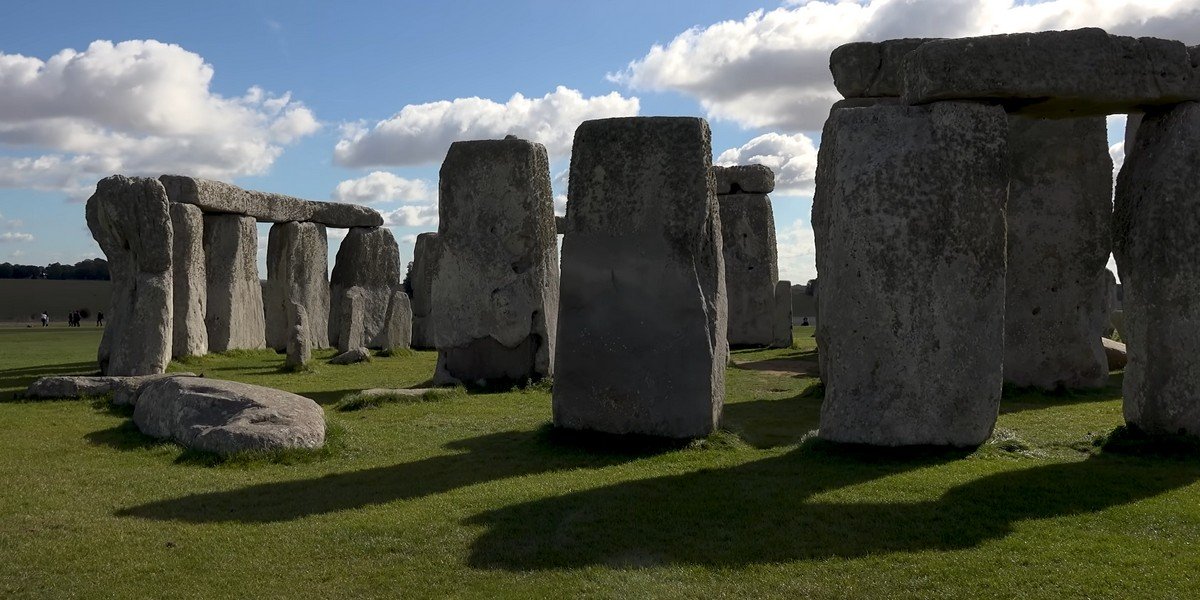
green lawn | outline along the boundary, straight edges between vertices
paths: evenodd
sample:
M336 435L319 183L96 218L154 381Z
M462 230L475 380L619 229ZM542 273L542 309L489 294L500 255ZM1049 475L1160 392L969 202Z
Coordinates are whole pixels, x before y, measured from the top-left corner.
M868 452L806 441L805 434L816 427L820 400L810 389L811 332L798 331L798 350L735 351L735 359L760 369L730 368L725 432L683 448L605 449L610 440L580 439L549 430L550 396L544 389L469 394L348 412L331 408L345 394L367 387L416 386L430 378L435 360L430 352L296 374L282 373L283 357L268 352L205 358L172 368L292 390L320 401L341 433L338 450L327 458L295 464L257 463L204 466L170 444L153 443L130 429L127 417L90 401L12 402L10 394L40 374L88 371L98 342L96 330L0 328L0 597L612 597L619 598L890 597L1194 597L1200 576L1200 460L1102 452L1095 442L1121 424L1118 375L1104 393L1070 396L1013 395L1004 402L995 440L974 452Z

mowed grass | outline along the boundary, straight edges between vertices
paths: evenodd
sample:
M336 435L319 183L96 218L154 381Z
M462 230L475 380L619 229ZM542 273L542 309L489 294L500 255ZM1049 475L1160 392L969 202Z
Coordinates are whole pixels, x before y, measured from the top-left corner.
M351 412L332 410L343 395L362 388L421 386L434 370L434 353L418 352L340 368L319 362L311 373L284 373L282 356L260 351L192 360L171 368L293 390L321 402L339 434L339 448L323 459L293 464L263 462L210 465L189 461L179 447L147 440L128 427L128 417L87 401L13 402L10 395L37 374L91 370L97 331L0 329L0 597L200 598L205 597L589 597L614 598L1194 597L1200 573L1200 462L1193 458L1122 454L1102 450L1097 443L1121 423L1118 374L1109 390L1085 395L1012 394L1003 402L996 440L972 452L866 451L819 444L805 437L817 426L820 398L809 375L815 367L810 330L798 331L796 350L734 351L739 367L730 367L724 432L678 448L638 444L621 451L611 439L571 436L550 430L550 394L541 386L495 393L455 393L441 399L390 403Z

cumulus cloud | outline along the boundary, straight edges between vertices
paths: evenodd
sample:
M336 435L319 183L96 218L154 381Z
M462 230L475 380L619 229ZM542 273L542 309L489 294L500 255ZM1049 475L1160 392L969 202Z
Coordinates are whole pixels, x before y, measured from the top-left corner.
M637 115L640 108L637 97L626 98L615 92L602 96L584 97L579 91L560 86L555 91L538 98L528 98L518 93L504 103L476 97L405 106L396 114L369 127L364 122L345 124L334 150L334 161L340 165L352 167L421 165L440 162L452 141L501 138L510 134L542 143L553 156L569 152L575 129L581 121L596 118Z
M19 232L4 232L0 234L0 243L15 242L30 242L35 239L32 234Z
M723 166L754 164L761 164L771 168L775 172L776 184L775 193L779 195L802 195L811 196L814 190L817 159L817 149L812 139L803 134L788 135L775 133L768 133L754 138L739 147L726 150L719 155L715 162Z
M334 200L364 204L381 203L398 201L407 203L426 202L433 200L435 196L432 185L427 181L420 179L407 179L388 172L374 171L367 175L356 179L350 179L338 183L332 195Z
M1034 3L1023 0L860 0L856 2L825 0L794 0L775 10L752 12L744 18L688 29L664 45L656 45L620 72L609 74L609 79L637 90L681 92L698 100L710 118L732 121L744 127L802 131L819 130L831 103L839 99L827 67L830 52L840 44L861 40L879 40L901 37L951 37L1098 26L1117 34L1174 38L1193 44L1200 42L1200 9L1194 0L1050 0Z
M809 280L817 277L816 265L815 237L811 224L801 219L797 219L789 225L777 230L778 266L780 280L790 280L793 284L803 284Z
M20 151L20 156L0 156L0 186L64 191L73 196L88 193L95 180L115 172L143 175L177 172L222 179L265 172L283 151L283 146L318 130L320 125L311 111L288 94L274 95L254 86L240 97L225 97L209 89L215 71L202 57L179 46L151 40L132 40L123 42L95 41L84 51L65 49L47 59L0 53L0 145Z
M419 205L403 206L391 211L383 213L384 222L385 226L424 227L436 226L438 222L438 209L436 205Z

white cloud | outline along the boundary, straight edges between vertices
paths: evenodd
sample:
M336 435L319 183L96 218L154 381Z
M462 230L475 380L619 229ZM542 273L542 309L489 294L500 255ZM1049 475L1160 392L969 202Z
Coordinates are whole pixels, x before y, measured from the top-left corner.
M626 98L615 92L602 96L585 98L579 91L560 86L541 98L528 98L518 93L504 103L476 97L405 106L396 114L370 127L361 122L342 125L342 136L334 148L334 162L349 167L418 165L440 162L452 141L478 139L496 139L511 134L545 144L551 156L569 152L575 129L582 121L596 118L637 115L640 101L635 97Z
M388 172L374 171L367 175L356 179L350 179L338 183L331 197L336 201L366 204L398 201L408 203L427 202L435 198L433 187L428 181L420 179L406 179Z
M411 205L400 207L392 211L383 213L384 222L385 226L394 227L398 226L409 227L423 227L436 226L438 222L438 208L434 205Z
M609 78L636 90L681 92L698 100L710 118L733 121L744 127L773 128L789 131L809 131L820 129L831 103L840 98L834 89L828 67L830 51L845 42L903 37L955 37L1011 32L1099 26L1118 34L1174 38L1193 44L1200 42L1200 9L1194 0L1052 0L1035 3L1019 0L793 0L779 9L752 12L744 18L686 30L665 45L654 45L649 52Z
M817 149L812 139L803 134L786 135L775 133L769 133L756 137L739 147L726 150L719 155L715 162L723 166L754 164L762 164L774 170L776 186L775 193L779 195L800 195L811 196L814 190L817 159Z
M0 243L15 242L31 242L35 239L32 234L19 232L4 232L0 234Z
M787 227L777 230L777 244L779 276L781 280L788 280L795 284L803 284L809 280L817 277L815 262L816 254L814 233L810 224L801 219L797 219Z
M0 156L0 186L65 191L72 196L87 195L97 179L115 172L137 175L156 175L169 171L222 179L265 172L283 151L283 146L320 129L313 112L286 94L278 97L253 86L242 97L225 97L209 89L215 71L201 56L175 45L151 40L131 40L118 43L95 41L84 51L65 49L47 59L0 53L0 145L21 150L21 156Z

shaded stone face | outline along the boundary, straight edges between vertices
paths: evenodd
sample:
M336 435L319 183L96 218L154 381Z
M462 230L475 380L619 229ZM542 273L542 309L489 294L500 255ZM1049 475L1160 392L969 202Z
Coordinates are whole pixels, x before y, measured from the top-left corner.
M712 166L715 183L714 192L719 195L730 194L767 194L775 190L775 174L769 167L760 164L724 166Z
M611 118L584 122L576 131L571 161L568 219L568 234L564 237L561 304L553 404L554 424L565 428L683 438L707 435L717 426L723 408L725 367L728 359L726 302L720 216L712 186L710 131L702 118Z
M830 55L830 68L836 89L846 98L899 97L903 91L902 70L904 56L924 43L940 38L906 38L874 42L855 42L839 46Z
M721 224L728 308L728 343L735 346L767 346L775 342L775 289L778 278L775 227L770 199L764 194L730 194L718 196Z
M890 446L931 444L965 446L981 444L990 435L997 415L1001 391L1005 270L1005 204L1008 181L1007 118L1002 108L969 103L944 102L925 107L886 106L833 110L825 126L819 155L813 213L820 284L818 338L825 391L818 435L827 440Z
M387 349L407 349L411 346L412 330L412 312L410 299L403 291L395 290L392 295L387 312L385 336L383 347Z
M309 201L278 194L247 190L223 182L176 175L164 175L159 178L172 201L195 205L207 213L226 213L250 216L259 221L278 223L295 222L310 222L338 228L382 226L383 222L382 216L376 211L364 206L346 203Z
M1114 250L1123 292L1124 332L1128 360L1123 383L1125 420L1130 424L1151 433L1200 435L1200 306L1200 244L1196 244L1200 223L1200 110L1200 103L1189 102L1173 108L1148 111L1142 121L1133 147L1128 149L1116 188L1114 220Z
M328 277L327 238L325 226L314 223L293 223L274 224L269 231L267 251L267 279L264 288L264 302L267 342L268 347L285 351L293 324L289 319L287 307L290 302L296 302L303 306L308 317L305 321L310 343L316 347L328 347L329 281Z
M452 143L440 172L439 195L439 261L433 277L431 295L434 342L440 357L435 381L439 383L500 379L535 379L552 376L559 284L555 225L549 168L545 146L512 138ZM522 368L514 364L511 349L532 347ZM469 360L446 360L449 355L471 355Z
M1106 265L1111 246L1112 162L1108 151L1106 123L1103 117L1049 120L1011 115L1009 144L1011 165L1007 212L1007 260L1004 365L1005 381L1019 387L1056 388L1092 388L1105 386L1108 374L1101 340L1108 323Z
M358 286L363 296L362 342L357 345L372 348L382 348L384 343L387 311L393 291L402 289L402 273L398 245L389 229L377 227L355 227L350 229L339 248L330 278L330 299L329 338L337 348L351 348L338 337L343 329L340 319L345 312L340 305L347 289Z
M775 348L791 348L793 344L792 319L792 309L791 286L790 281L782 280L775 284L774 304L772 312L773 330L773 338L771 346Z
M335 337L335 347L342 353L365 346L365 332L364 323L367 298L363 288L355 286L347 289L339 295L340 301L336 303L338 307L338 330Z
M435 231L418 234L414 247L414 256L410 276L410 283L412 290L411 304L413 313L413 331L411 344L413 348L424 349L434 348L433 327L434 320L432 316L434 308L432 300L432 288L441 253L441 247L438 242L438 235Z
M100 368L105 375L146 375L162 373L171 357L173 330L173 229L166 192L158 181L146 178L131 178L115 175L99 181L96 191L87 201L86 216L89 229L108 259L112 282L112 297L106 326L98 353Z
M287 322L292 324L289 329L286 350L286 366L293 369L301 368L310 361L312 348L311 337L312 332L308 322L307 312L304 305L298 302L293 301L288 303L286 312ZM325 329L321 328L319 332L322 338L326 335Z
M239 215L205 214L204 219L204 249L205 253L208 303L205 319L211 352L221 352L234 349L265 349L265 328L262 291L257 268L257 230L254 218Z
M1033 116L1094 116L1135 111L1148 106L1159 106L1200 99L1200 62L1194 61L1187 47L1179 41L1109 35L1099 28L1012 34L932 41L914 48L903 63L904 101L914 105L940 100L982 100L1002 102L1010 110Z
M173 341L172 357L193 356L202 356L208 353L208 337L204 320L207 308L207 285L203 241L203 215L199 208L191 205L171 202L169 206L173 230Z

